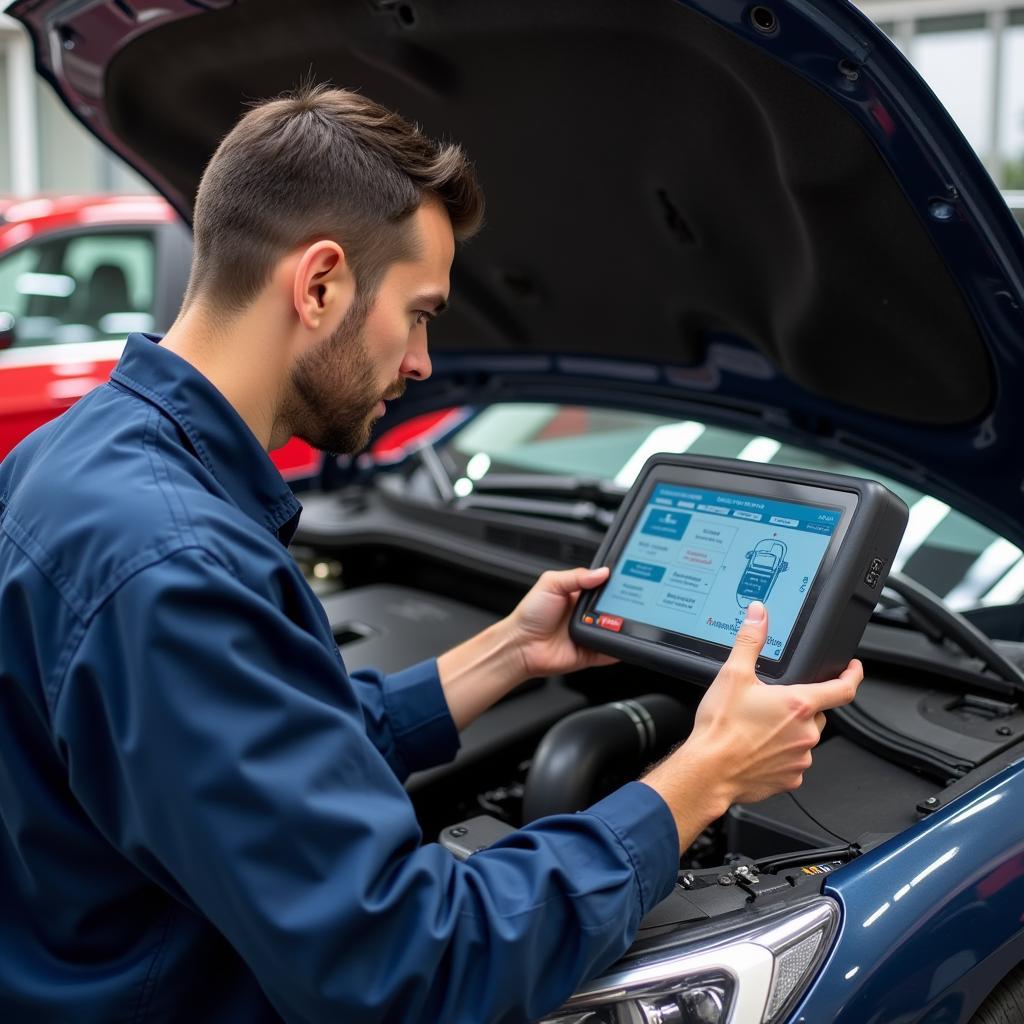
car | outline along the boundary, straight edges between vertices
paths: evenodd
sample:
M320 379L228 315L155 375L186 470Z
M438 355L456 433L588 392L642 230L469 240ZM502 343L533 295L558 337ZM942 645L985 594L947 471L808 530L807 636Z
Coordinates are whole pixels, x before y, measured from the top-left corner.
M867 676L852 707L834 712L800 791L733 808L685 853L674 892L643 921L633 948L544 1019L562 1024L676 1021L725 1024L1017 1022L1024 995L1024 818L1024 606L1024 468L1019 457L1024 387L1024 237L998 190L940 103L880 30L845 1L651 0L518 5L432 0L354 4L167 1L147 12L60 0L18 0L9 10L32 34L38 66L85 126L153 183L186 219L204 161L247 102L311 78L358 88L470 152L489 197L488 227L455 257L451 310L431 331L434 374L390 405L380 431L453 408L432 434L390 452L328 461L318 490L307 492L293 550L318 592L347 665L395 669L432 655L506 613L543 569L590 563L625 492L652 452L683 451L872 476L902 495L912 512L903 545L859 648ZM414 774L407 783L426 836L464 842L469 820L489 815L488 835L547 813L580 809L680 740L703 691L697 684L628 665L531 682L469 727L454 763ZM655 722L658 742L622 753L615 723ZM753 549L749 571L770 555L779 572L786 552Z
M758 541L753 549L746 553L747 564L737 586L736 599L739 606L745 609L754 600L767 602L776 581L781 573L787 571L789 565L785 560L787 545L783 542L768 537Z
M188 279L192 247L190 230L163 197L146 195L37 197L5 203L0 216L0 459L26 435L55 416L108 377L120 355L126 334L131 331L164 331L176 316ZM296 438L272 455L285 477L296 481L312 476L320 466L319 455Z

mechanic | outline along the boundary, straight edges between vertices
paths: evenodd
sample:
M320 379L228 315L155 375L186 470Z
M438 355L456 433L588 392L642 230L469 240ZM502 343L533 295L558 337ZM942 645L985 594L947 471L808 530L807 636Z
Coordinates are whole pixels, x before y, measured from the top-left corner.
M0 1017L7 1021L412 1021L475 1022L535 1019L628 949L641 916L672 890L682 850L735 801L750 802L799 785L824 723L823 710L852 700L863 671L856 661L836 680L810 686L770 687L753 674L768 629L763 605L753 602L728 662L702 701L689 739L653 770L581 813L539 820L464 862L423 838L401 781L411 772L452 759L460 729L527 678L567 673L604 660L573 645L565 627L578 593L603 581L607 570L546 572L507 618L435 660L386 677L367 671L347 674L323 611L287 550L301 508L266 453L296 435L329 452L357 452L390 398L430 373L426 327L447 302L455 239L470 236L482 220L482 196L465 156L354 92L311 86L251 109L225 137L205 171L196 199L194 268L181 313L164 340L133 334L112 379L25 440L0 466L0 850Z

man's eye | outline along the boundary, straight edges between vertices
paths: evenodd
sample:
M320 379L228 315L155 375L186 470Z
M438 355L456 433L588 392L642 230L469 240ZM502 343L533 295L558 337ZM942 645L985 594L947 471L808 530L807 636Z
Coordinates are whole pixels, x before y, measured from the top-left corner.
M418 325L427 323L433 319L433 315L426 311L415 311L415 319L414 323Z

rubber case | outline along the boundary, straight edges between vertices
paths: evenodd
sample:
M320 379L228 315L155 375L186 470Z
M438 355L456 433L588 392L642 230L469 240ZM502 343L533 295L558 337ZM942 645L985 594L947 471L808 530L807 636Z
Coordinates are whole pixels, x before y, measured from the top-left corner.
M876 481L806 470L710 457L658 454L649 458L621 505L591 566L613 565L628 539L621 531L635 521L634 510L648 492L652 474L659 478L667 466L722 475L712 486L757 497L779 498L772 486L792 484L856 497L856 508L846 522L840 540L829 545L779 662L760 658L755 669L765 682L786 684L822 681L836 677L852 659L889 573L909 518L909 509L899 497ZM570 635L577 644L674 676L703 684L711 683L731 649L722 646L719 658L680 647L625 635L582 623L582 616L598 605L602 588L582 595L570 623ZM665 483L686 483L675 473L664 476ZM688 637L675 634L684 645ZM816 500L827 500L827 493Z

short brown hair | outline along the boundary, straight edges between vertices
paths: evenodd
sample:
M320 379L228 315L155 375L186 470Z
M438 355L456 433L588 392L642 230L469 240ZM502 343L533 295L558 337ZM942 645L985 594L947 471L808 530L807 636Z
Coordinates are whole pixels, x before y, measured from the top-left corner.
M246 113L222 141L206 168L199 186L194 213L194 254L185 305L200 295L217 298L218 312L238 312L251 302L266 283L276 261L301 243L328 236L343 246L363 297L373 295L387 266L413 253L407 220L427 197L434 196L446 207L457 239L467 238L479 228L483 214L483 196L473 170L461 147L428 138L416 125L355 92L317 84L257 105Z

